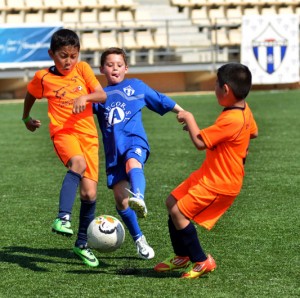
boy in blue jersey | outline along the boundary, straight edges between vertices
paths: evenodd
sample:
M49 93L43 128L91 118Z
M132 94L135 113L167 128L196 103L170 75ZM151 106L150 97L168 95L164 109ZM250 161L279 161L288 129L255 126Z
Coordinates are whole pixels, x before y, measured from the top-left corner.
M144 165L148 158L150 151L146 133L142 121L142 110L145 106L151 110L161 115L171 111L177 113L183 109L170 98L154 90L140 80L136 79L124 79L128 69L126 54L121 48L110 48L101 55L101 61L100 72L105 75L108 85L104 89L107 94L107 101L103 104L93 104L94 112L97 116L102 134L106 161L107 185L113 190L116 203L116 208L123 221L127 227L135 243L139 256L144 259L152 259L154 256L154 251L149 245L139 226L137 217L144 218L147 214L147 210L144 198L146 183L143 169Z

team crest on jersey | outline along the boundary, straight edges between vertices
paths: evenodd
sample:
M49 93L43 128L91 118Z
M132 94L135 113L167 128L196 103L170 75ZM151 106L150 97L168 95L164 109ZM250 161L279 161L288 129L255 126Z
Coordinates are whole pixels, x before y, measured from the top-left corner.
M123 90L127 96L132 96L135 92L135 91L130 85L124 88L123 89Z
M285 56L287 49L288 44L288 40L279 34L273 27L270 22L266 27L262 29L261 33L252 41L252 47L255 58L259 64L262 69L269 74L274 73L278 69L282 62Z

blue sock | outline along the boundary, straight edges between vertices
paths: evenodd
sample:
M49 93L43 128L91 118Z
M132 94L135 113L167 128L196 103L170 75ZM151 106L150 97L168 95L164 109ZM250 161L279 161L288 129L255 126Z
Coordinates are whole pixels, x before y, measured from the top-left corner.
M62 218L68 214L69 220L71 220L71 216L73 205L75 200L78 187L79 183L81 179L81 175L72 171L73 170L69 170L66 174L63 181L60 193L59 204L59 212L57 217Z
M131 187L131 191L135 194L139 194L143 195L141 197L143 200L145 191L146 186L146 182L143 169L137 168L132 168L128 173L129 178Z
M75 245L76 246L85 245L87 242L87 230L89 225L95 217L96 201L85 201L81 200L80 214L79 221L79 226L77 239Z
M118 210L116 207L116 209L118 213L122 219L127 228L128 228L129 232L135 242L139 237L140 237L143 235L140 229L137 218L136 214L129 206L127 209L123 210Z
M196 229L194 225L190 222L184 229L180 230L178 230L178 234L181 239L182 244L186 249L188 251L188 255L190 258L191 262L201 262L206 260L207 258L200 244L200 242L198 238Z

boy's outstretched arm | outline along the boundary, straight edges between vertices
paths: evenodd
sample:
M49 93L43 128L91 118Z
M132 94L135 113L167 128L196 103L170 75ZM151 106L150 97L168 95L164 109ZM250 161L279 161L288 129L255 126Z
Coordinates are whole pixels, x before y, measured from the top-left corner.
M178 114L180 111L184 111L184 109L180 106L177 104L176 103L172 111L173 112L174 112Z
M27 129L33 132L34 131L41 126L41 121L39 120L32 119L30 116L30 112L35 102L36 98L33 96L28 92L27 92L25 97L23 109L23 115L22 119Z
M183 110L183 111L178 112L177 116L178 122L185 125L184 129L188 131L191 138L195 146L198 150L202 150L206 149L206 146L200 134L200 129L198 126L192 113Z
M84 95L81 96L75 99L73 105L73 113L76 114L81 112L85 110L86 106L86 102L104 103L105 102L107 97L106 93L103 89L101 85L100 84L95 88L94 92Z

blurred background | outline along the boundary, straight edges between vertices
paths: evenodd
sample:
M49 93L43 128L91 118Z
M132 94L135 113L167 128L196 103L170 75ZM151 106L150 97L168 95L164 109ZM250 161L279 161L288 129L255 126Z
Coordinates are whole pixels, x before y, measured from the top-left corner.
M216 70L221 65L228 62L241 62L248 65L255 76L261 79L253 85L257 89L292 89L299 88L299 33L300 1L291 0L128 0L0 0L0 99L8 99L23 98L26 90L26 85L37 69L51 66L47 52L52 31L62 27L75 30L81 38L81 60L87 61L93 68L101 83L105 85L104 78L100 75L99 66L101 53L108 47L116 46L124 48L127 52L129 64L129 77L138 77L154 88L162 92L213 91ZM261 55L254 51L255 46L261 49ZM39 48L43 52L45 57L38 52ZM283 72L276 76L276 70ZM272 20L266 25L263 21ZM285 77L288 72L292 78Z

